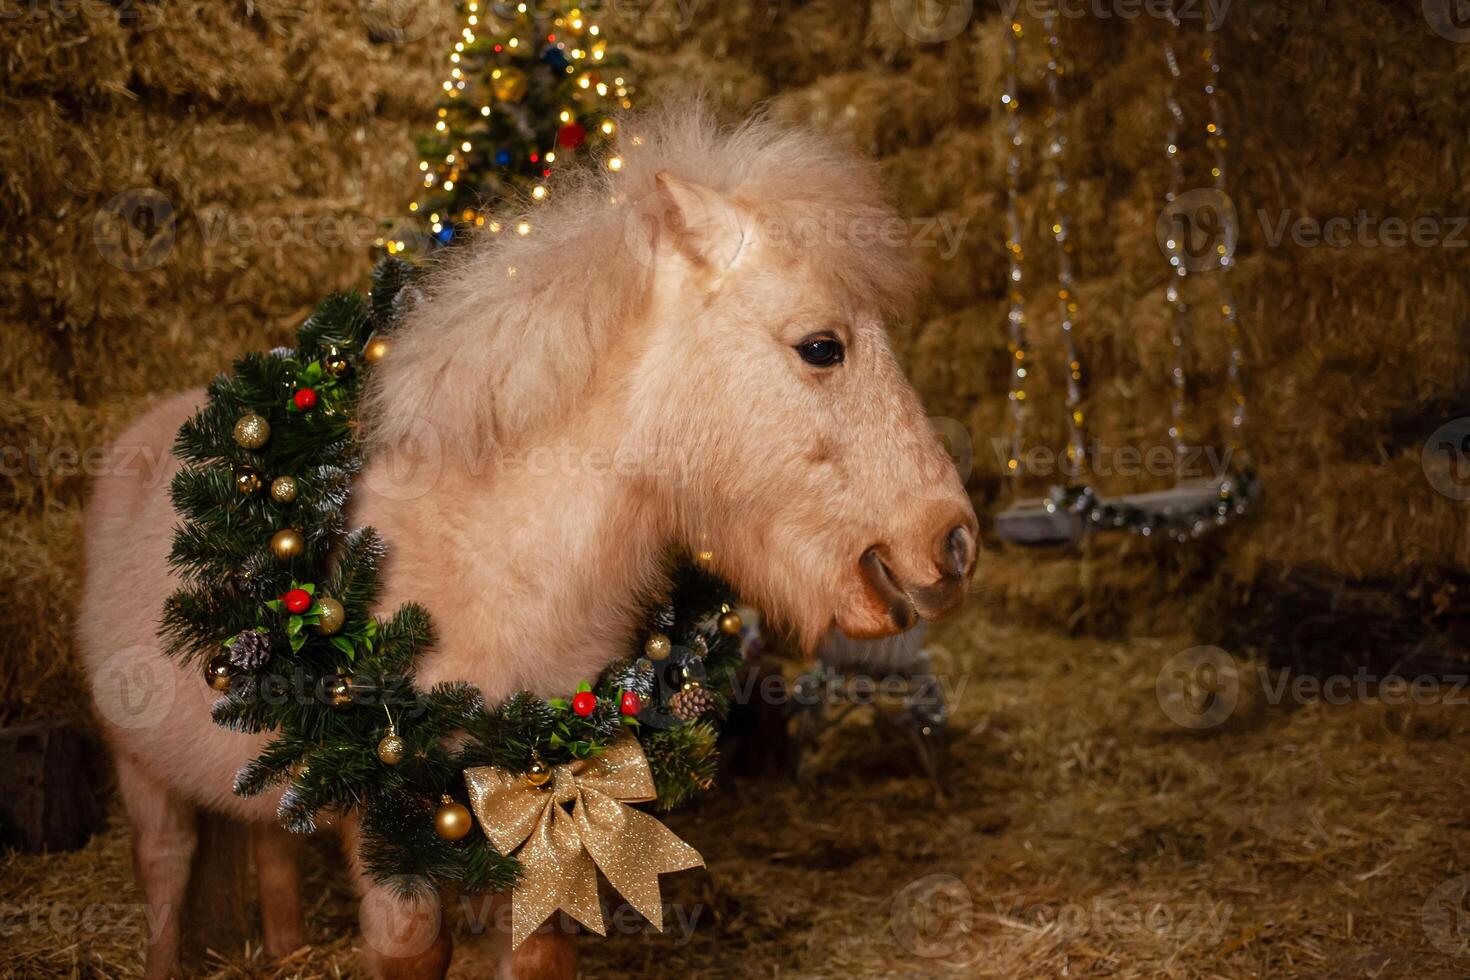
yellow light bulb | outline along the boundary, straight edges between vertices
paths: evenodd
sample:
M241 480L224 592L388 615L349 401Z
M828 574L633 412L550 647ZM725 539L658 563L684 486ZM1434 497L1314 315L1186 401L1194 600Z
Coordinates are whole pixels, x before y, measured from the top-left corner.
M607 161L608 169L615 172L620 171L622 167L622 161L620 157L614 156Z
M554 151L548 151L544 158L547 163L551 163L555 161L556 157Z
M411 213L416 213L419 208L418 202L410 202L409 209Z
M600 128L605 135L611 136L615 131L615 123L611 120L604 120L601 124Z
M454 182L451 180L446 180L444 183L444 190L452 190L454 186Z
M536 200L541 200L545 198L547 194L547 189L541 185L536 185L532 191L532 197Z
M467 153L471 151L471 145L467 140L460 145L462 150Z
M531 230L531 226L528 221L522 220L516 224L516 231L518 234L523 236L529 234Z
M560 114L560 121L563 123L569 123L572 119L572 115L570 111L563 109Z

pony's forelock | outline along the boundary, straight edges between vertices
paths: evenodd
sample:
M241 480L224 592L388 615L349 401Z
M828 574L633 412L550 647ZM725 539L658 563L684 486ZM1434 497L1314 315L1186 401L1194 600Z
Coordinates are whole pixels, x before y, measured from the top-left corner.
M365 437L380 445L397 445L426 429L444 446L477 451L504 444L562 415L586 387L596 364L622 325L637 316L647 300L652 271L628 243L631 210L655 191L660 171L720 192L750 207L766 229L783 237L778 246L799 249L805 264L828 273L855 305L890 315L906 313L917 283L913 260L878 227L900 220L885 202L875 166L810 132L783 127L764 112L734 128L721 127L703 101L692 101L619 119L619 170L600 165L568 168L554 176L546 203L513 202L487 218L505 229L440 256L368 393L364 413ZM531 223L531 234L522 236L514 230L521 220Z

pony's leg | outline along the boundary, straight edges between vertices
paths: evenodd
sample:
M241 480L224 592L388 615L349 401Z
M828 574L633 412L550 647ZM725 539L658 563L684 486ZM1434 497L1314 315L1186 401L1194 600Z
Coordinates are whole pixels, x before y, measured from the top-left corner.
M147 980L163 980L180 975L181 921L197 839L195 808L180 796L173 793L123 753L117 757L118 786L133 828L135 873L146 899L148 932L144 975Z
M378 980L438 980L446 975L452 957L453 941L438 895L427 889L419 896L404 897L392 883L376 883L363 867L360 855L360 834L356 817L349 816L341 820L338 827L354 886L360 900L359 919L368 967Z
M251 842L256 868L262 924L264 950L271 958L280 958L300 948L305 942L301 901L299 860L300 838L273 823L258 823L251 826Z
M497 895L494 899L492 921L497 927L493 929L497 967L497 980L570 980L576 976L577 960L574 934L558 926L558 922L564 921L564 916L554 915L550 924L531 934L516 948L512 951L510 931L498 927L510 924L511 914L508 908L500 908L511 900L508 895Z

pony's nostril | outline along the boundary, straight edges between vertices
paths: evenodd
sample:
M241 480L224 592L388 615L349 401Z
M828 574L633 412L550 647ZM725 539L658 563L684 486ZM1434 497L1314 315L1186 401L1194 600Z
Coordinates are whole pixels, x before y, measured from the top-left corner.
M969 529L966 525L956 525L942 538L939 549L939 566L946 576L964 576L971 570L975 556L974 540Z
M882 558L878 546L867 548L859 560L860 573L867 585L885 604L888 618L896 629L902 630L910 628L916 620L916 611L912 602L895 579Z

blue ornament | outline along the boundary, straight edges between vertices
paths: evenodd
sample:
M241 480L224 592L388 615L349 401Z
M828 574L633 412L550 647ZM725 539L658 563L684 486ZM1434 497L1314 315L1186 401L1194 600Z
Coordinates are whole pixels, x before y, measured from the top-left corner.
M544 49L541 56L543 61L547 64L558 70L564 70L569 64L569 60L561 47L552 45Z
M494 160L495 165L503 167L510 165L513 158L510 150L502 148L495 153Z

